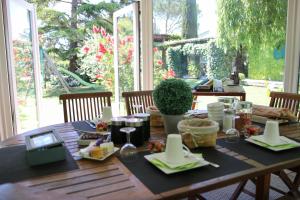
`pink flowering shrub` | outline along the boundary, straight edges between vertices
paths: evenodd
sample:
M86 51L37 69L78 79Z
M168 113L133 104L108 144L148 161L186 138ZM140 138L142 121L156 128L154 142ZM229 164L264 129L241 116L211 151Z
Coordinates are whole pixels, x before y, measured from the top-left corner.
M20 40L14 40L13 43L13 53L15 69L15 74L17 78L16 78L18 101L20 100L21 96L23 96L25 92L26 93L34 93L35 89L34 84L31 84L33 77L33 71L32 54L32 50L31 43L26 41Z
M93 26L92 30L90 33L90 38L86 40L81 52L80 56L81 60L81 67L79 73L87 75L90 79L90 81L101 85L105 87L109 91L114 91L114 77L113 48L114 42L113 38L104 28L100 27ZM119 40L119 70L123 70L120 74L120 85L123 89L123 91L128 90L126 91L133 90L133 81L131 76L125 76L133 73L131 65L133 57L133 36L125 36Z
M153 61L154 72L153 76L154 80L154 86L157 86L160 82L160 81L171 78L175 78L176 75L174 70L172 68L168 68L163 65L165 64L162 60L162 54L157 47L154 47L153 49L154 63Z
M99 84L105 87L109 91L114 91L114 79L113 50L113 45L114 43L113 38L105 29L101 27L93 26L93 27L90 33L90 38L85 41L85 45L83 46L80 54L81 66L79 72L83 75L87 75L90 79L91 82ZM119 75L121 91L133 91L133 66L132 68L134 54L133 49L133 36L129 35L123 35L119 40ZM158 83L162 80L175 77L175 71L171 68L167 69L164 64L162 60L161 51L156 47L153 48L154 58L154 85L158 85Z

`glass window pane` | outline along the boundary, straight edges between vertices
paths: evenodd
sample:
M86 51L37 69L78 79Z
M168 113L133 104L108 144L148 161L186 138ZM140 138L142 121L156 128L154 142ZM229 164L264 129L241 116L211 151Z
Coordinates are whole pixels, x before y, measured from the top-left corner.
M165 0L153 0L153 29L154 75L154 86L156 86L161 80L174 77L184 79L193 88L198 85L205 83L206 79L218 79L222 80L229 79L234 71L237 73L240 79L240 85L242 85L247 94L247 100L251 101L256 104L269 105L269 91L283 91L283 81L287 8L287 1L283 0L275 0L271 2L266 0L260 1L239 1L213 0L209 1L201 0L181 0L177 1ZM207 100L203 100L203 105L206 101Z
M13 50L13 65L15 73L16 87L17 93L16 100L17 104L16 106L17 114L16 112L18 127L18 133L20 133L37 127L37 118L36 95L34 73L33 45L32 43L31 20L31 15L30 11L23 7L15 1L11 1L10 12L18 16L11 17L12 38Z

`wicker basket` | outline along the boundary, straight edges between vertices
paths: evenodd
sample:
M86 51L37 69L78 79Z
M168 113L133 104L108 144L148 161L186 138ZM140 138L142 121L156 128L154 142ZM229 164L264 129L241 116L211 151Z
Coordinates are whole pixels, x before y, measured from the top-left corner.
M154 106L150 106L146 108L146 111L149 115L150 113L150 126L153 127L163 127L164 125L162 117L160 111Z
M194 149L192 148L203 147L212 147L216 145L217 133L219 129L219 124L216 122L211 120L203 119L199 119L193 118L195 119L189 119L183 120L178 123L178 129L180 134L182 135L183 141L189 148Z

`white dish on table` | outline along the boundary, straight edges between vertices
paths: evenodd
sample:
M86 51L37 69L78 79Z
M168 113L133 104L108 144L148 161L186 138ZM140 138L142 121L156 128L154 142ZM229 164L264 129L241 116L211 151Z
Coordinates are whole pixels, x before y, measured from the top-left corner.
M73 156L80 157L86 159L94 160L98 161L102 161L106 159L107 158L112 155L120 149L118 147L114 147L114 148L113 152L110 153L103 157L99 159L88 156L87 156L79 151L73 154Z

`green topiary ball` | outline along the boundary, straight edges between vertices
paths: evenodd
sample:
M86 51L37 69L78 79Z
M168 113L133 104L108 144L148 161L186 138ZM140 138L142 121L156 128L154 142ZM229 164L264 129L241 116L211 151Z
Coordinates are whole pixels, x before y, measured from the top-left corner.
M179 115L183 114L188 111L191 107L193 99L193 97L191 89L188 84L184 81L179 79L166 79L168 80L161 81L161 83L157 86L153 92L153 96L155 104L162 114L169 115Z

